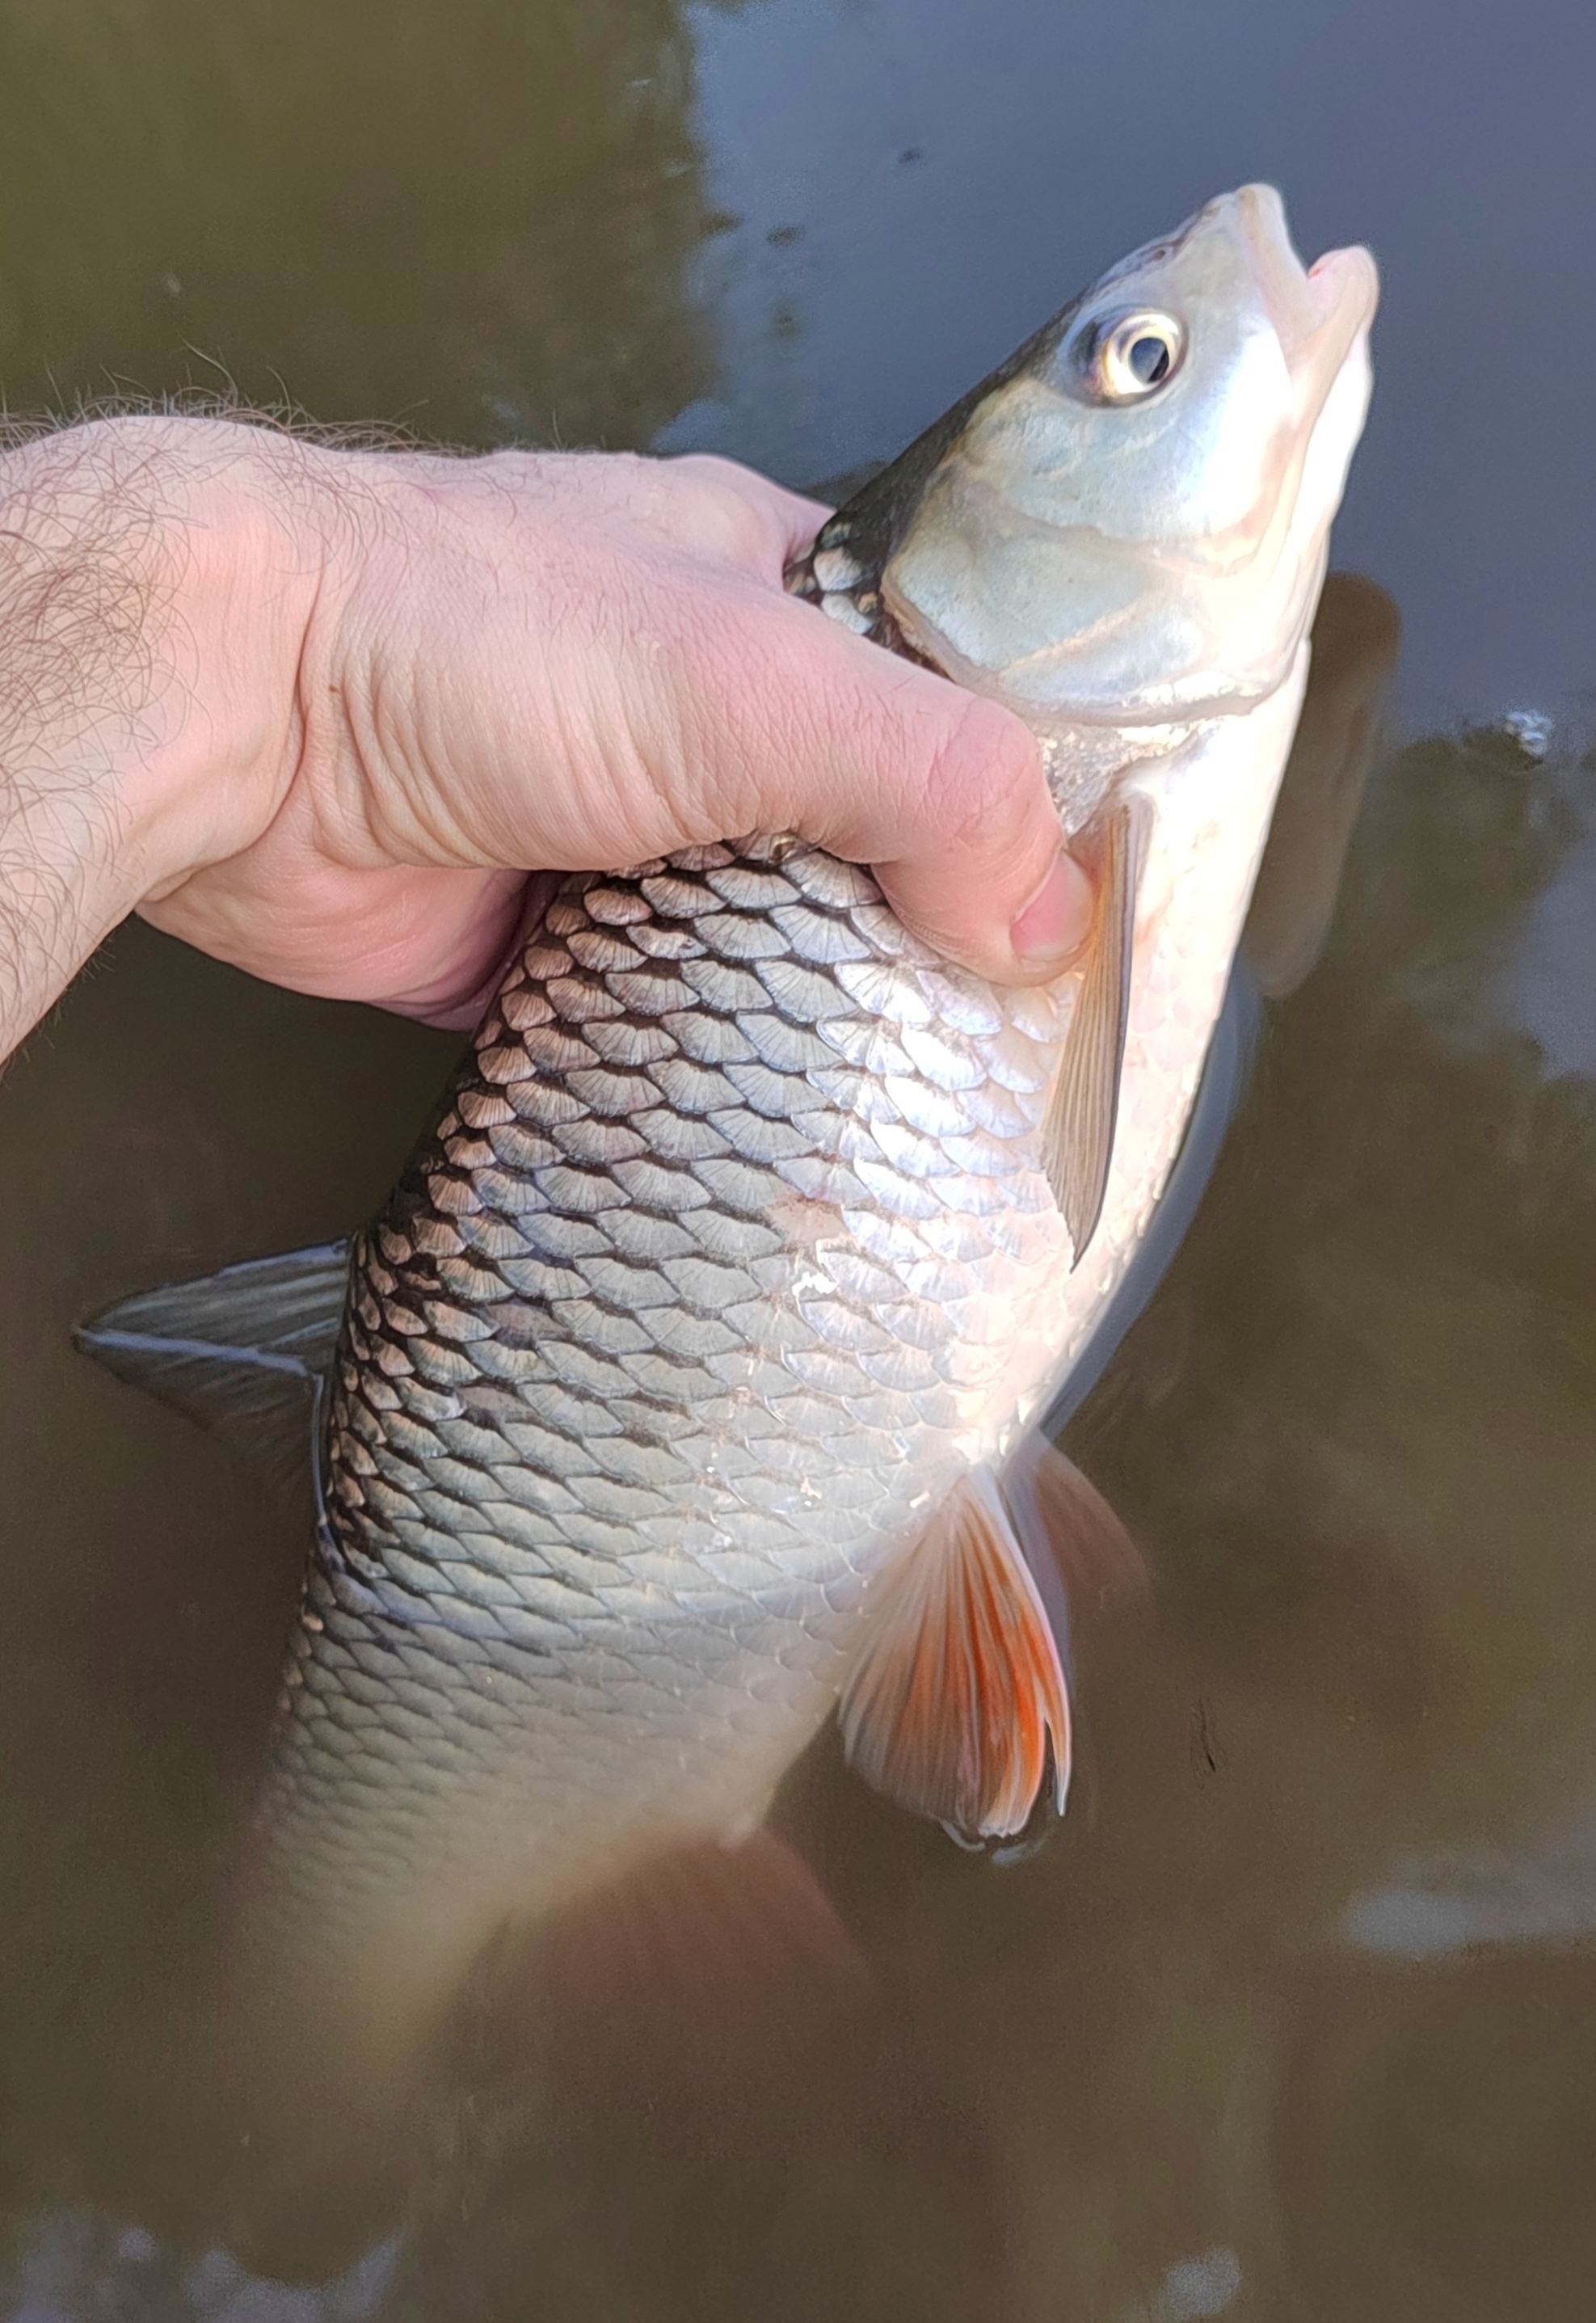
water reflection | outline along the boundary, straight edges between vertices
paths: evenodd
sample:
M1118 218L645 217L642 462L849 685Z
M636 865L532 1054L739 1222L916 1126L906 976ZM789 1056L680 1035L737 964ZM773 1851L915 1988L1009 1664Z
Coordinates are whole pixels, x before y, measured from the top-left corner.
M371 2323L384 2304L393 2273L395 2254L391 2245L378 2245L338 2280L314 2292L253 2277L225 2252L215 2248L190 2258L163 2246L146 2227L121 2225L81 2208L55 2213L31 2232L17 2257L7 2312L18 2323Z
M249 400L294 403L323 420L400 420L437 440L643 443L707 381L708 334L684 294L684 270L711 224L691 118L694 59L681 0L546 0L518 7L482 0L355 0L329 9L299 0L240 0L222 10L192 0L11 0L0 28L0 389L12 409L70 405L78 396L235 386Z

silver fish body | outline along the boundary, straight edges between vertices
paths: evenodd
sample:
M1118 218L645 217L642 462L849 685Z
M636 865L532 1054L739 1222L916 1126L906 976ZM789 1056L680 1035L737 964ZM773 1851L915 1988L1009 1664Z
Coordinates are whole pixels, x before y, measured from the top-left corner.
M326 1405L320 1530L289 1667L252 1894L259 1944L316 1985L325 2015L408 2022L449 1985L499 1919L546 1910L663 1841L748 1833L798 1753L857 1676L882 1622L942 1621L941 1581L914 1598L898 1584L949 1507L1002 1529L1005 1481L1135 1255L1180 1144L1290 743L1330 520L1362 415L1373 268L1356 252L1303 274L1268 190L1246 188L1104 278L830 524L789 583L836 618L1011 703L1040 734L1065 829L1087 852L1126 833L1120 972L1002 991L932 955L898 923L869 874L788 836L745 840L565 884L498 996L432 1133L354 1253ZM1023 1823L1048 1736L1056 1770L1068 1740L1047 1685L1017 1700L1030 1753L985 1829ZM922 1684L888 1669L848 1730L862 1765L888 1764L867 1729L895 1721ZM1031 1620L1036 1591L1019 1565L997 1579L1019 1608L979 1648L1000 1663ZM1066 1147L1081 1122L1102 1166L1085 1191Z

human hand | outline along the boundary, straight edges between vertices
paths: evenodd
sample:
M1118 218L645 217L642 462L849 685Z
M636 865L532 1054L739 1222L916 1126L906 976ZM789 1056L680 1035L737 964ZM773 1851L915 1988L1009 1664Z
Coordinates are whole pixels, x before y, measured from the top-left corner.
M93 859L65 949L82 955L129 908L216 955L299 990L369 1000L449 1024L473 1021L517 932L529 870L612 868L711 839L787 828L876 870L899 914L936 946L998 979L1032 980L1058 971L1087 932L1087 883L1064 854L1031 735L1007 712L858 638L782 592L782 572L826 512L727 462L580 454L449 455L344 452L225 422L150 418L96 423L8 455L33 464L21 525L0 536L0 562L23 541L22 582L97 553L108 569L77 615L80 647L96 619L104 629L88 705L24 700L23 738L0 753L50 803L94 800L77 842ZM57 838L56 886L72 868Z

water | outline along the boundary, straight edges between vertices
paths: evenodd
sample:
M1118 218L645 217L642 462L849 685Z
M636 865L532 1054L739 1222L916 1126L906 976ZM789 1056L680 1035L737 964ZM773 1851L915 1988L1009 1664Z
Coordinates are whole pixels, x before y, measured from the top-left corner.
M1333 7L869 0L684 13L667 0L413 0L312 9L301 0L5 0L0 6L0 387L13 408L195 386L461 440L714 444L804 481L883 457L1104 261L1248 174L1283 184L1304 245L1366 237L1386 266L1377 403L1336 548L1399 600L1407 629L1391 735L1353 833L1325 950L1302 982L1353 797L1335 799L1286 850L1252 932L1268 1000L1252 1084L1186 1247L1071 1430L1153 1566L1151 1613L1099 1621L1080 1645L1086 1763L1068 1825L1039 1857L999 1872L869 1798L821 1743L779 1808L871 1962L875 1999L812 2043L768 2043L726 2087L643 2101L613 2061L551 2100L491 2012L448 2059L395 2206L351 2183L249 2216L235 2116L214 2089L218 1933L298 1582L302 1521L196 1431L72 1354L71 1322L125 1290L344 1231L381 1197L445 1072L453 1044L412 1026L260 988L134 926L117 937L0 1088L4 1632L0 1632L0 2312L12 2323L224 2318L230 2323L486 2323L486 2319L1083 2323L1563 2323L1590 2312L1589 2157L1596 2127L1596 1483L1590 1318L1596 1288L1596 787L1582 748L1596 637L1588 247L1596 216L1596 22L1556 5L1341 0Z

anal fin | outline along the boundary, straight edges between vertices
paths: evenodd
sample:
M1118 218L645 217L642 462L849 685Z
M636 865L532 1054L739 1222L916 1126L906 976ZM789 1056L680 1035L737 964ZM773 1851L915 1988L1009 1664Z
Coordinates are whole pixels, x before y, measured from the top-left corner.
M988 1473L980 1469L963 1478L904 1560L886 1575L839 1709L848 1758L867 1781L894 1802L977 1838L1003 1837L1023 1830L1051 1767L1053 1803L1062 1810L1070 1764L1069 1712L1064 1673L1051 1623L1002 1495Z
M1114 806L1104 819L1096 916L1087 960L1042 1127L1043 1166L1070 1234L1074 1267L1084 1258L1101 1216L1113 1154L1131 994L1136 903L1150 810L1146 801L1133 796Z

